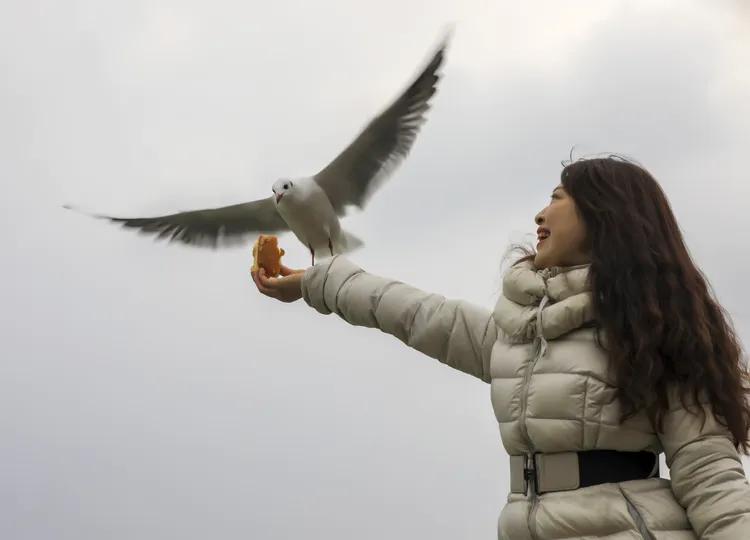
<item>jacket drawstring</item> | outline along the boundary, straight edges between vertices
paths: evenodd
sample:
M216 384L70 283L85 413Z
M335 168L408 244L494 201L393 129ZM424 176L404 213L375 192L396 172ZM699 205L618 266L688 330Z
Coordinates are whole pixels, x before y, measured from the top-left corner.
M544 306L548 303L549 298L545 291L545 294L540 303L537 311L536 318L536 333L537 337L540 341L540 347L539 358L543 357L546 352L547 348L547 341L543 335L542 320L542 313Z

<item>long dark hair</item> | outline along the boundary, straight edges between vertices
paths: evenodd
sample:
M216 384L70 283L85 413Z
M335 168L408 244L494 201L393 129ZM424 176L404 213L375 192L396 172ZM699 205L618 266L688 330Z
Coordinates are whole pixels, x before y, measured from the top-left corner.
M683 406L691 395L696 405L707 396L716 420L731 431L735 446L748 455L750 433L749 374L742 347L729 315L716 299L708 280L692 261L667 198L654 177L637 163L616 154L601 158L582 158L565 165L561 173L561 184L574 201L587 230L586 246L591 254L589 281L597 327L597 341L608 351L618 386L617 394L623 406L620 422L645 409L653 425L662 432L663 417L669 408L667 388L676 383ZM526 255L513 263L534 259L536 253L533 248L515 244L510 251L521 250ZM599 329L606 334L606 346L601 343Z

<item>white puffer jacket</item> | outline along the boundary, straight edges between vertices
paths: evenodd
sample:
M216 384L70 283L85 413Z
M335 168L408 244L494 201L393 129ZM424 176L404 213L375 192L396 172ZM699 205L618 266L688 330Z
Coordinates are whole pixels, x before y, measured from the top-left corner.
M335 313L352 325L377 328L436 360L490 383L492 404L499 424L502 443L511 457L536 452L550 453L596 449L665 452L671 479L657 478L602 484L572 490L533 494L510 493L498 521L498 538L512 540L551 540L579 538L678 540L733 540L750 539L750 488L739 456L726 429L718 424L707 408L707 422L683 409L675 395L670 395L671 409L665 418L664 433L657 434L644 412L619 425L620 404L615 398L615 386L604 351L594 340L590 291L586 287L587 265L536 270L530 261L512 267L503 275L503 293L492 312L463 300L446 299L443 295L426 292L397 280L370 274L340 254L306 269L302 281L303 299L322 314Z

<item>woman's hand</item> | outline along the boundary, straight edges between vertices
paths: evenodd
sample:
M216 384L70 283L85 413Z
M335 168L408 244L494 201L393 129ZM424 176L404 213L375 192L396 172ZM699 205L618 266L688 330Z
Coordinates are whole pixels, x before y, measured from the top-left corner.
M252 278L260 292L265 295L287 303L294 302L302 297L301 284L302 276L306 269L292 269L287 267L282 264L280 268L281 277L275 278L265 276L265 269L261 267L258 271L251 271Z

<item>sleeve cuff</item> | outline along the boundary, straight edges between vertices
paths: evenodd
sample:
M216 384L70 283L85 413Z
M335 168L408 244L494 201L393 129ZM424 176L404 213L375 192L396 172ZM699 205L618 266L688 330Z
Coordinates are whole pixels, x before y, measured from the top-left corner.
M306 303L322 314L326 315L337 311L337 296L342 284L354 274L364 270L340 254L331 257L306 269L301 280L302 296Z

